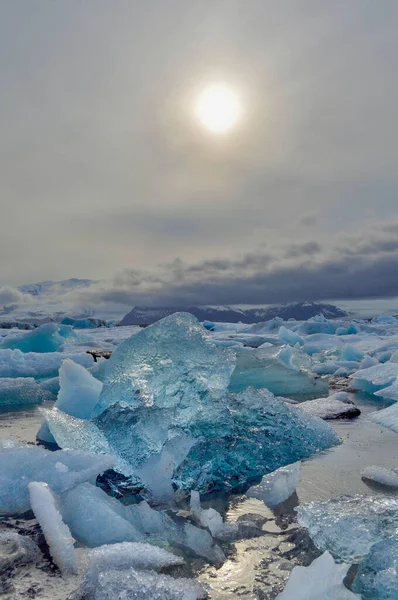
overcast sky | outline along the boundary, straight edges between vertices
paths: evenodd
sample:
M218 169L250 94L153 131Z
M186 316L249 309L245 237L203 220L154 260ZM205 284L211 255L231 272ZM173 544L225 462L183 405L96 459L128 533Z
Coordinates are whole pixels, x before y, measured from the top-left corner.
M112 0L0 0L0 283L14 285L47 279L82 277L111 281L98 292L102 298L121 299L127 303L149 302L264 303L306 299L392 296L398 294L398 1L392 0ZM209 83L222 81L232 87L239 96L243 113L239 125L226 136L215 136L200 126L193 111L197 94Z

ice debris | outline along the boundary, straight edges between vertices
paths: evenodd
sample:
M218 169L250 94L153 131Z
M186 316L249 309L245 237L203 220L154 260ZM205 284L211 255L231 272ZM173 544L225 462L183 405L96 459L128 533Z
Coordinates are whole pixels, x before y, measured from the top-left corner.
M280 468L275 471L264 476L259 484L251 487L245 494L249 497L256 498L263 501L269 507L275 507L289 498L295 491L299 483L300 469L301 461L296 462L296 463Z
M319 398L303 402L298 404L298 408L305 411L310 414L325 420L344 418L349 418L356 417L362 413L359 409L349 397L346 392L337 392L326 398Z
M350 566L349 564L336 564L333 558L329 552L326 552L313 561L309 567L296 566L293 569L283 592L277 596L276 600L360 600L360 597L349 590L344 586L343 581Z
M28 486L29 490L31 507L41 527L50 550L53 560L63 574L77 574L78 570L77 563L77 556L74 547L74 540L67 525L63 522L62 518L57 508L55 499L50 489L46 483L38 482L31 482Z
M59 377L60 389L55 406L70 415L84 419L88 419L92 417L94 408L98 401L103 386L104 385L82 366L67 358L63 363L59 371Z
M30 510L30 504L28 484L33 481L47 482L53 492L60 493L84 481L95 481L98 474L112 467L114 463L114 458L109 456L99 456L87 453L75 451L61 451L51 452L38 447L13 447L9 448L0 448L0 514L20 514Z
M398 600L398 540L393 539L384 540L372 546L368 555L360 565L352 586L353 591L360 593L363 600Z
M369 368L357 371L351 375L353 388L372 394L386 388L395 382L398 378L398 363L388 362L383 364L378 364Z
M362 478L385 486L394 488L398 488L398 469L394 470L376 466L369 466L364 469L361 473Z
M33 377L37 379L53 377L57 375L60 367L63 361L68 358L72 359L73 361L86 367L91 367L93 364L93 359L91 355L84 353L71 352L65 353L61 352L39 353L31 352L25 354L19 350L3 349L0 348L0 377L6 377L10 378L19 377Z
M358 562L367 555L372 545L386 538L396 538L398 529L398 500L384 497L360 496L345 496L321 502L314 502L296 507L299 524L307 528L314 543L322 552L328 550L336 560L347 562Z
M200 496L198 492L191 491L190 506L191 512L195 519L199 522L202 527L206 527L214 538L226 540L227 539L233 539L238 533L238 525L234 522L229 523L224 521L220 513L213 508L203 509L200 504Z
M1 347L14 350L17 349L25 353L49 353L58 351L63 346L66 338L77 337L71 326L65 325L60 325L53 323L48 323L33 330L18 336L10 336L3 340Z

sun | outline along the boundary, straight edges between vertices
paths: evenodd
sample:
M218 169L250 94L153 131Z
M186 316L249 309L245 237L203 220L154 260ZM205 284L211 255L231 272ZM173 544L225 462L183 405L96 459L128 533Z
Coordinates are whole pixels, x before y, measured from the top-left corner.
M227 86L220 84L215 84L207 87L199 94L196 105L196 114L201 124L214 134L224 134L233 129L239 120L241 113L241 107L237 96L235 92Z

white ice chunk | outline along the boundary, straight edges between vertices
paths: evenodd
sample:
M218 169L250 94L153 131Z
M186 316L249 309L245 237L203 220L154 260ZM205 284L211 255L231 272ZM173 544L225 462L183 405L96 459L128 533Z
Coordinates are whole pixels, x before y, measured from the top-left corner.
M214 563L223 563L226 559L222 549L217 545L215 545L211 536L206 530L200 529L189 523L186 523L184 527L185 537L185 545L191 549L196 554L205 558Z
M393 384L377 392L373 395L377 396L390 400L398 401L398 378Z
M37 562L41 557L41 553L38 547L31 538L19 534L13 531L2 531L0 534L0 573L3 574L5 570L11 567L19 565Z
M200 505L200 497L199 492L195 491L191 491L190 507L192 513L202 526L209 529L213 537L217 537L217 535L221 533L224 528L224 523L221 515L216 510L212 508L206 509L202 509Z
M90 551L88 558L88 569L93 570L102 571L110 569L127 569L132 568L140 570L150 570L159 571L167 567L184 564L184 559L163 549L150 544L129 542L106 545L101 546Z
M245 494L249 497L256 498L263 501L269 507L274 507L286 500L294 493L298 485L299 481L301 461L288 465L264 476L259 484L251 487Z
M369 466L364 469L361 473L362 478L367 479L386 486L391 487L398 488L398 473L396 470L392 470L381 467L375 466Z
M293 569L283 592L277 596L276 600L360 600L360 596L353 593L344 586L343 581L348 571L350 565L346 564L336 564L333 558L329 552L325 552L308 567L297 566Z
M49 547L52 558L63 574L69 573L76 574L78 573L76 553L74 547L74 540L68 527L63 521L61 516L56 506L55 499L50 489L46 483L40 482L31 482L28 487L29 488L31 507L41 527Z
M352 385L355 389L359 389L372 394L394 383L398 377L398 364L388 362L383 364L378 364L367 369L357 371L350 376L353 380Z
M303 402L298 404L298 408L305 411L314 416L327 420L342 418L351 418L359 415L360 411L350 399L346 392L338 392L326 398L320 398Z
M132 524L125 519L125 507L117 500L107 495L103 490L88 483L83 483L62 494L59 498L59 508L63 518L77 540L86 546L93 547L127 541L140 541L143 537Z
M284 343L289 344L293 346L297 343L300 345L304 345L304 339L296 333L288 329L284 326L281 326L279 330L279 337Z

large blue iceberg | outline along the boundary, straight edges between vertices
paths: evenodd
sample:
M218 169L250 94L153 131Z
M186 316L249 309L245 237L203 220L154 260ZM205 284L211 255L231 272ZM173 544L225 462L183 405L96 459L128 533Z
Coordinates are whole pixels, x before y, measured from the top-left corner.
M39 327L36 329L20 335L7 337L2 343L0 347L6 349L19 350L25 353L33 352L38 353L44 353L55 352L61 348L65 342L66 338L76 337L71 327L67 325L60 325L53 323L49 323Z
M60 447L110 453L117 457L116 468L125 475L133 477L156 495L169 495L172 483L180 489L195 489L201 492L217 490L242 490L266 474L340 442L331 427L321 420L278 400L267 390L246 389L237 395L227 391L236 357L231 350L216 347L211 343L205 330L191 314L177 313L154 324L119 345L107 365L104 385L94 412L95 418L86 420L71 416L57 409L44 411L52 434Z

